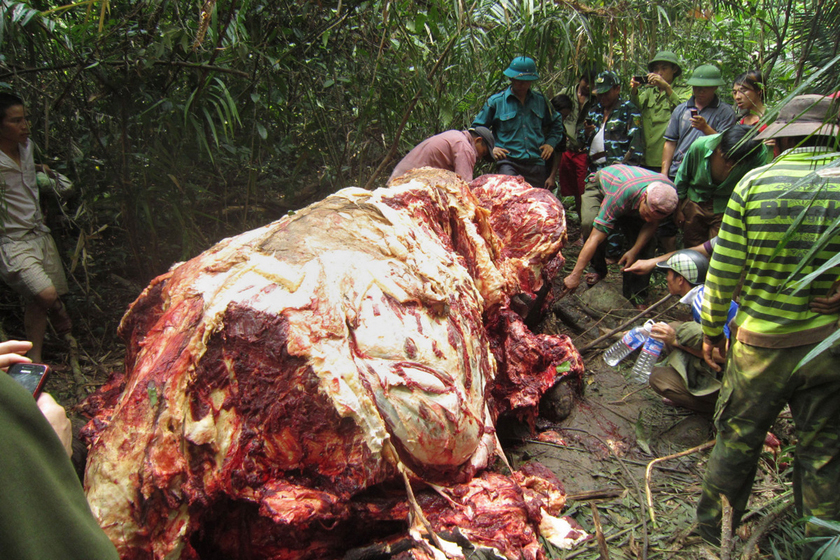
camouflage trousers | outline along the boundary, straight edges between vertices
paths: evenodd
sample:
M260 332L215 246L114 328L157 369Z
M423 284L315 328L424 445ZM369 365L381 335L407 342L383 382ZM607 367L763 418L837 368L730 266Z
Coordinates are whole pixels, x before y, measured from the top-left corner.
M796 426L797 442L795 452L793 483L795 505L800 515L840 521L840 395L840 360L828 350L794 373L794 368L815 345L776 349L756 347L733 341L729 352L716 412L717 441L707 465L697 515L700 533L709 541L716 542L720 539L721 503L719 494L726 495L734 511L733 528L746 509L766 433L784 406L788 403ZM809 524L805 532L810 536L820 535L820 530ZM807 547L803 558L810 558L817 545Z

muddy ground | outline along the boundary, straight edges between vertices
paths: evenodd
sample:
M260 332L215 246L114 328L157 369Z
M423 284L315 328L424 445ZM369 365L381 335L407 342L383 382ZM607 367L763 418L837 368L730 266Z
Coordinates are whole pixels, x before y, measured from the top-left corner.
M715 432L711 419L665 404L647 385L631 380L630 373L637 353L633 353L614 369L603 361L602 352L620 336L614 335L602 343L589 347L596 339L634 318L633 327L650 318L663 322L691 320L689 308L668 295L663 275L654 273L647 301L650 311L642 317L621 294L621 270L614 264L606 280L587 290L584 284L576 294L554 302L551 311L537 328L540 332L569 335L582 352L586 366L583 395L578 395L570 417L560 422L540 421L534 434L524 426L511 422L500 424L500 436L513 466L528 460L539 460L562 479L568 496L569 513L591 534L602 533L605 543L600 547L596 539L572 551L559 551L548 546L549 558L616 559L661 558L696 559L722 558L722 551L690 535L704 467ZM776 558L772 551L775 546L781 559L798 557L797 547L789 545L798 533L788 513L790 504L790 458L785 454L792 442L790 419L786 411L772 430L782 441L781 451L764 453L745 522L732 540L730 558ZM573 267L580 245L571 245L563 253L567 259L566 272ZM646 467L653 460L697 448L702 449L656 463L646 481ZM577 235L573 216L570 222L570 238L573 243ZM646 493L649 489L653 508L647 507ZM542 403L550 407L551 394Z
M652 470L650 481L653 517L645 504L645 469L650 461L698 446L713 438L712 422L683 409L666 406L649 388L628 378L635 354L614 368L605 365L600 355L616 337L586 349L592 341L639 314L621 295L621 276L618 267L612 265L610 275L595 287L554 302L536 329L541 332L570 335L585 358L584 393L575 396L571 416L558 423L541 418L534 430L510 420L501 421L498 432L512 466L531 460L540 461L558 474L568 493L568 513L594 537L599 532L605 541L601 548L596 539L571 551L556 550L546 543L547 557L559 559L720 558L722 553L689 535L708 449L662 462ZM55 371L46 388L69 410L104 382L110 372L121 370L124 350L116 335L116 320L141 289L117 277L109 290L67 300L76 322L75 333L79 341L79 373L73 374L68 358L70 348L53 335L48 335L44 355ZM774 558L771 546L781 550L779 558L793 558L797 549L789 547L798 534L786 510L780 517L773 513L790 504L790 460L783 449L791 443L789 421L782 418L774 431L783 441L782 455L765 454L757 477L751 509L734 542L734 558ZM0 293L0 315L5 338L22 338L22 314L19 300L4 288ZM687 307L670 298L633 324L652 316L669 321L690 319ZM574 214L570 221L570 246L563 251L569 271L581 246L571 244L578 236ZM655 274L648 301L650 305L667 295L663 276ZM564 408L569 393L561 392L543 399L546 406ZM760 548L745 542L754 534L761 535ZM761 525L766 518L773 522L768 528Z

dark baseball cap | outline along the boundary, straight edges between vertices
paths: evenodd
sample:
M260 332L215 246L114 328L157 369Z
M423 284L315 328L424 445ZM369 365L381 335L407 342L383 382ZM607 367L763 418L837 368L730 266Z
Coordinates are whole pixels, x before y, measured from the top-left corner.
M477 126L469 129L469 132L476 134L483 139L488 148L488 154L486 158L492 160L493 158L492 154L495 146L495 142L493 134L491 130L485 127L481 126Z
M599 73L595 80L594 87L595 94L602 94L607 92L615 86L620 85L620 80L617 74L612 71L606 71Z

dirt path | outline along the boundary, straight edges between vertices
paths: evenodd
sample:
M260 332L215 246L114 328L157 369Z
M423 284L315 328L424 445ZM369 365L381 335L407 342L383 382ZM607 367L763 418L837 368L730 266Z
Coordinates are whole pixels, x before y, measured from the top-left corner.
M560 423L538 422L534 435L525 426L502 422L498 431L514 468L525 461L538 460L555 472L564 484L568 495L569 512L589 533L596 534L595 510L606 542L603 556L595 540L573 551L554 550L548 544L549 558L618 559L659 558L698 559L720 558L721 552L690 535L708 449L659 463L652 471L650 482L653 505L653 519L645 503L645 469L650 461L701 445L714 437L712 422L685 409L666 406L648 386L631 380L629 373L637 355L631 355L615 368L608 366L600 356L611 340L583 353L586 365L584 394L580 396L571 415ZM637 313L621 295L621 274L614 265L607 278L587 293L577 294L555 303L552 311L539 327L540 332L569 334L579 349ZM744 545L752 534L767 531L757 527L763 516L785 506L790 473L786 464L768 456L759 469L751 510L733 543L735 549L732 558L750 558ZM691 320L686 306L669 301L656 310L670 308L659 320ZM667 294L663 278L654 276L648 304ZM571 247L564 253L569 271L580 247ZM755 558L774 558L752 546ZM789 549L781 558L794 558L795 550ZM775 431L778 435L786 430L783 420ZM791 530L791 521L782 520L786 531Z

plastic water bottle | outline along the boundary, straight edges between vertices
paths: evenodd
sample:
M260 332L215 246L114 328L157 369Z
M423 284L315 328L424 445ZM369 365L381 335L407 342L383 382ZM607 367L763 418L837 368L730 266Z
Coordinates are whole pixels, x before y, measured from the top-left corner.
M647 382L653 368L659 357L664 346L664 342L651 336L646 340L644 345L631 372L631 378L643 384Z
M649 320L641 327L636 327L627 332L620 340L607 349L603 356L606 363L611 366L615 366L628 355L638 348L642 346L648 338L653 322Z

